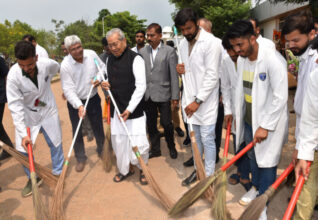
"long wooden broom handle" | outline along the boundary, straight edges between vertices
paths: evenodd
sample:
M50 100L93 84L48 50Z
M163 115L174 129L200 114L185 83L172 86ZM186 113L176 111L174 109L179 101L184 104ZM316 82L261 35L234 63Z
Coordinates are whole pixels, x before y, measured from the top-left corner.
M110 99L108 98L106 99L107 107L107 123L109 126L111 118L110 117Z
M29 168L31 173L34 172L35 172L34 164L33 160L33 156L32 145L29 143L27 147L28 147L28 156L29 160L30 168ZM27 131L28 137L30 137L31 139L30 129L31 128L27 127Z
M304 175L300 175L300 176L296 184L296 186L293 193L287 208L284 215L283 220L290 220L294 211L298 198L300 194L305 181L305 180L303 176ZM307 163L308 170L311 164L311 163L309 160Z
M173 27L176 42L177 48L178 60L178 64L181 64L182 62L181 56L179 43L178 36L177 28L174 25L174 29ZM187 92L186 87L184 74L181 74L181 76L183 84L183 88L185 96L186 98L187 96ZM189 118L186 116L188 120L187 122L188 122L190 129L190 131L193 131L193 126L191 122L190 118Z
M229 144L230 140L231 126L231 122L229 121L227 125L227 129L226 134L225 143L223 155L224 158L227 158L228 154Z
M224 165L221 168L222 171L225 171L227 169L239 159L248 151L254 146L254 142L253 141L250 143L245 147L236 155L229 161Z
M294 163L292 161L289 165L284 171L277 179L272 185L273 188L276 189L279 187L279 186L288 175L293 171L294 167Z

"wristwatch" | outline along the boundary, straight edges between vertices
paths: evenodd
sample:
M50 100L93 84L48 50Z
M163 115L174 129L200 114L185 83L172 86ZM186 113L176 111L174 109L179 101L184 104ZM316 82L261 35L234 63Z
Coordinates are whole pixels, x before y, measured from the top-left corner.
M203 101L197 98L195 98L195 102L200 105L201 103L202 105Z

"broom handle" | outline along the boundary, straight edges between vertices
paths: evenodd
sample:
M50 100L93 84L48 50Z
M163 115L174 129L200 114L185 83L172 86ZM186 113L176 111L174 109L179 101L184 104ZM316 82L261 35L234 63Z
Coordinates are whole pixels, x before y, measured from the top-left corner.
M110 119L111 121L110 116L110 99L108 98L106 99L107 107L107 123L109 126L110 123Z
M34 164L33 159L33 153L31 144L28 144L28 154L30 166L30 171L31 173L35 172ZM31 139L30 129L31 128L27 127L27 131L28 137L30 137Z
M74 144L75 146L75 141L77 137L78 133L80 129L83 118L81 117L78 123L75 134L74 135L71 145L71 146L68 153L67 160L66 159L65 164L68 164L68 161L70 157L73 150ZM89 93L86 100L84 107L84 111L85 113L90 97L90 96L94 87L94 85L92 85L89 91ZM97 77L95 75L94 80L95 81Z
M289 165L284 171L277 179L272 185L272 189L273 188L276 190L286 177L292 172L294 168L294 164L291 162Z
M283 220L290 220L293 214L296 204L297 201L300 194L305 181L305 180L303 176L304 175L300 175L293 193L287 208L284 215ZM311 164L311 161L308 161L307 163L307 167L309 168Z
M224 165L221 168L222 171L225 171L226 170L239 159L248 151L254 146L254 143L252 142L250 143L245 147L236 155L229 161Z
M180 51L179 41L178 38L178 34L177 29L178 28L174 27L174 31L175 37L177 48L178 60L178 64L181 64L182 62ZM181 85L183 85L183 89L184 91L185 97L187 97L187 93L185 81L185 77L184 74L181 74L183 84ZM190 129L190 131L193 131L193 126L190 120L191 119L186 116L188 118L188 122Z
M229 144L230 140L231 126L231 122L229 121L227 125L227 129L226 134L225 143L223 155L224 158L227 158L228 154Z

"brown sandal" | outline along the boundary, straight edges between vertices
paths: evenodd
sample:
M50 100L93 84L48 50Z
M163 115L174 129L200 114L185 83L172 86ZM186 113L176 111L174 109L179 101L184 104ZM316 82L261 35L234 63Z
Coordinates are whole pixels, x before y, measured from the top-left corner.
M120 182L124 180L128 177L134 174L134 171L128 171L130 172L126 175L122 175L124 174L119 173L114 176L113 181L118 183L119 182Z
M147 185L148 183L148 182L145 177L145 175L144 175L142 170L140 170L140 178L139 176L140 184L143 185Z

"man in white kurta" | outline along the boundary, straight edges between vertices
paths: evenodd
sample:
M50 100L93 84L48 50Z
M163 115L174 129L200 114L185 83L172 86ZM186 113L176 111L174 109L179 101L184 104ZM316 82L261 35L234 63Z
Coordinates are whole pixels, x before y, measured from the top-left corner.
M7 91L8 107L11 112L15 128L15 140L17 150L26 155L27 144L35 143L37 135L41 129L50 148L52 163L52 174L59 175L62 170L64 158L63 154L62 143L61 128L55 99L51 89L51 79L59 70L59 64L51 59L41 58L39 60L35 54L35 48L30 42L20 41L15 48L15 55L17 59L17 63L10 69L7 80ZM31 185L31 181L29 180L27 185L22 192L23 197L32 194ZM27 134L27 127L30 127L31 133L31 139ZM29 170L25 168L25 171L29 177Z
M192 9L183 9L177 13L175 20L175 24L181 31L185 38L180 43L180 51L182 63L177 65L177 72L184 75L184 87L182 97L182 106L184 118L187 118L187 123L193 126L198 148L201 154L205 156L205 171L207 176L213 175L215 168L216 153L215 138L215 126L217 118L219 98L219 74L218 76L220 58L222 51L222 45L215 37L197 25L197 16ZM195 170L191 175L181 183L185 186L191 184L197 179Z
M117 173L113 180L118 183L134 173L129 164L138 165L138 160L132 150L132 146L137 146L140 154L146 164L148 160L149 143L146 134L146 118L143 109L143 97L146 90L146 86L145 63L141 56L131 50L127 46L126 39L123 32L120 29L116 28L109 31L106 36L111 54L106 62L106 67L105 71L109 82L103 82L102 87L106 89L110 89L118 107L122 117L127 126L130 137L130 139L119 119L113 103L111 105L111 135L112 145L117 158L117 167L120 173ZM140 169L140 184L147 184L145 177Z

